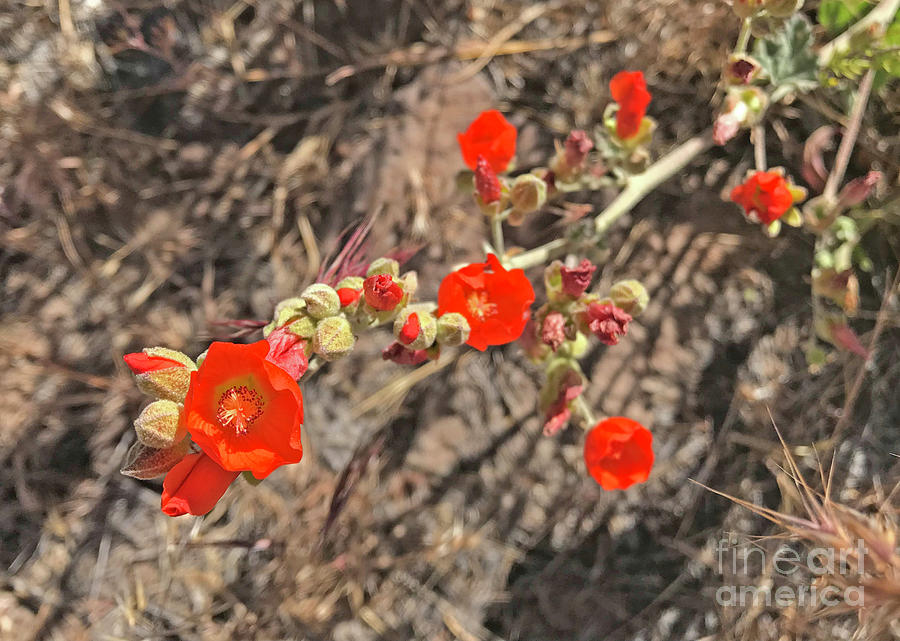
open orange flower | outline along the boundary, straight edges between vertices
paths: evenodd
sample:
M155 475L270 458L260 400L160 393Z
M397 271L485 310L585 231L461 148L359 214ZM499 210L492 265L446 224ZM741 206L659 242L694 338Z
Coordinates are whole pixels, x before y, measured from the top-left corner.
M240 472L225 470L204 453L194 453L186 456L169 471L164 479L161 500L161 509L166 515L174 517L187 514L198 515L208 514Z
M515 153L517 132L514 126L508 122L498 110L489 110L483 112L471 123L466 132L458 134L458 141L465 164L472 170L476 170L479 156L483 156L490 165L494 172L500 173L505 170Z
M441 283L438 294L438 316L450 312L461 313L467 320L471 329L467 344L483 352L489 345L501 345L517 340L521 335L530 317L529 309L535 298L534 290L521 269L506 270L495 255L489 254L485 263L471 264L447 275Z
M794 199L786 180L778 171L754 172L743 184L734 187L730 195L731 200L743 207L747 218L753 222L757 222L768 225L779 219L792 207Z
M585 442L584 458L589 474L606 490L625 489L636 483L642 483L648 479L654 460L652 445L652 433L637 422L624 417L613 417L600 422L588 433Z
M258 479L264 478L281 465L299 462L302 458L301 427L303 417L301 392L295 380L284 370L266 359L269 349L268 343L264 340L248 345L219 342L212 343L199 369L192 373L190 387L184 404L187 427L194 442L216 463L227 471L250 471Z
M612 97L620 106L616 114L616 134L621 140L626 140L637 135L651 99L651 95L647 90L644 77L642 71L621 71L614 76L609 84Z

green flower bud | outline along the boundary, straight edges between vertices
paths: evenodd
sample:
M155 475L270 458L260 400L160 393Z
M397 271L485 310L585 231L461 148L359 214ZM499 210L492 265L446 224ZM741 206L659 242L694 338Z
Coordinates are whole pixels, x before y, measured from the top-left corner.
M366 277L369 277L381 274L387 274L391 276L395 279L399 277L399 264L396 260L382 257L375 260L371 263L366 273Z
M316 321L307 315L304 315L290 323L287 327L287 331L306 339L312 338L315 332Z
M609 295L612 300L614 305L634 317L642 313L647 307L649 300L649 296L645 288L642 283L636 280L624 280L614 284L609 291Z
M300 297L305 301L307 313L314 318L321 319L335 316L340 310L340 300L335 290L329 286L323 283L314 283L305 289Z
M547 197L547 186L544 180L532 174L524 174L517 177L514 181L511 188L509 197L512 205L515 210L526 214L534 212L540 209L545 204Z
M134 427L139 441L149 447L160 449L168 448L185 438L187 432L183 417L183 405L169 400L158 400L148 404L134 422Z
M124 464L120 471L124 475L143 480L151 479L165 474L188 454L190 450L190 438L184 438L171 447L160 449L149 447L140 442L135 443L130 449L126 456Z
M765 0L764 5L765 9L770 16L777 18L788 18L800 10L804 4L804 0Z
M349 276L344 278L337 284L335 288L336 290L344 288L348 288L356 290L362 290L365 278L358 276Z
M190 374L197 369L195 362L182 352L162 347L144 348L143 353L152 358L164 359L165 366L154 368L131 368L138 388L145 394L161 399L166 399L178 402L183 402L190 384Z
M394 336L408 349L413 351L429 348L435 341L437 330L437 321L427 308L421 308L417 306L408 306L396 317L393 327ZM407 322L412 314L416 314L418 325L418 331L414 337L405 335L409 330ZM411 342L406 342L408 338L412 338Z
M404 302L408 302L415 294L418 288L418 281L417 272L413 271L408 271L398 281L404 293Z
M313 342L313 352L328 361L336 360L348 354L353 348L355 340L350 324L347 319L341 316L333 316L319 321L316 326Z
M437 319L437 326L436 339L437 343L443 346L452 347L464 344L468 339L470 332L470 326L466 318L461 314L454 312L449 312L444 314Z
M306 303L302 298L296 297L281 300L275 307L273 319L276 328L286 324L296 317L303 315L306 311Z

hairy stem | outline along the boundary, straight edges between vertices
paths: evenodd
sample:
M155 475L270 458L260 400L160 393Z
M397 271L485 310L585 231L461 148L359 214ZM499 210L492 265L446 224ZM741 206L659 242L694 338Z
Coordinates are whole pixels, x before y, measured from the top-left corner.
M505 252L505 246L502 225L503 218L500 214L495 214L490 217L494 250L496 251L498 257L502 262Z
M649 193L688 165L692 160L712 146L711 130L707 130L683 143L657 161L640 174L631 177L626 186L610 204L594 220L594 237L601 237L622 216L627 213ZM552 241L533 249L512 257L508 261L510 267L525 269L545 263L552 258L564 252L570 245L569 239L561 238Z
M752 132L752 136L754 148L754 154L756 170L763 172L767 170L767 162L765 136L765 124L761 122L753 127Z
M751 34L751 24L752 22L750 18L744 18L734 50L734 54L742 54L746 52L749 42Z
M849 123L839 146L834 165L827 179L823 194L829 201L834 199L842 182L859 133L874 79L874 71L870 69L865 75L862 80L849 117Z

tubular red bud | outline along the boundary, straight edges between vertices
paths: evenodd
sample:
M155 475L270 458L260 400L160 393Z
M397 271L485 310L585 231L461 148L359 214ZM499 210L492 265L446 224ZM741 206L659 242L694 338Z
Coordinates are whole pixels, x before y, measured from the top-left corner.
M562 290L564 293L574 298L580 297L587 289L590 285L591 280L596 268L588 259L583 259L577 267L573 268L568 268L564 266L560 266L560 271Z
M566 339L565 332L566 318L559 312L550 312L544 319L541 329L541 338L543 343L549 346L555 352Z
M496 173L484 156L479 155L474 173L474 179L475 189L478 195L484 204L490 204L500 200L502 193L502 189Z
M583 130L573 130L566 139L565 144L565 157L566 165L571 169L576 169L582 166L588 154L594 147L594 143Z
M421 327L417 313L413 312L407 317L398 334L398 341L405 345L409 345L418 337Z
M389 274L379 274L365 279L363 288L365 300L368 305L374 309L380 311L389 311L395 309L403 297L403 290L394 280Z

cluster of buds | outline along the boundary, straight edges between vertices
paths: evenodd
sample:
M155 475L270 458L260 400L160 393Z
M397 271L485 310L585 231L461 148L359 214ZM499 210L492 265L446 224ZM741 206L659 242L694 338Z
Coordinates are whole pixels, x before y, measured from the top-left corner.
M189 452L190 446L184 415L184 402L190 385L191 373L197 370L195 362L186 355L178 351L162 347L152 347L126 356L124 360L134 375L138 388L153 399L143 410L134 422L137 441L129 452L122 470L124 474L140 479L150 479L165 473Z
M627 332L629 323L647 308L649 299L646 289L637 280L625 280L615 283L604 297L588 291L596 267L585 258L578 266L570 268L555 260L546 268L544 278L548 302L535 312L533 322L523 336L523 345L527 354L533 361L545 364L546 380L540 396L541 408L545 415L545 434L552 434L563 428L571 416L573 404L580 395L584 385L584 377L577 361L587 352L590 335L609 346L616 345Z
M333 287L324 283L315 283L306 288L300 296L283 300L276 306L273 320L262 331L272 347L290 340L294 342L293 350L284 350L283 358L275 362L299 378L305 370L306 360L314 355L326 361L341 359L352 351L358 334L366 329L391 323L397 340L383 351L383 358L402 364L417 364L439 356L441 346L456 346L465 342L469 330L466 319L454 313L437 318L435 303L410 303L417 289L417 275L413 271L400 275L399 262L390 258L378 258L370 264L364 276L347 276ZM299 372L286 366L285 360L302 354L304 365Z

